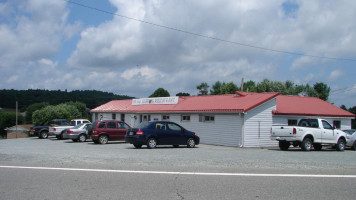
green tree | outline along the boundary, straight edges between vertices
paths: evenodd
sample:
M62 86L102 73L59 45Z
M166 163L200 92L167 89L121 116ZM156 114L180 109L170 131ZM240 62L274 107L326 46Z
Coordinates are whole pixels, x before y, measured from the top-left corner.
M149 96L150 98L153 97L169 97L170 95L168 91L162 88L159 88L155 90L154 93Z
M226 84L221 87L221 94L234 94L237 90L238 92L238 88L237 85L232 82L230 82Z
M190 96L190 94L188 93L180 92L175 95L177 96Z
M31 122L32 124L32 118L33 112L37 111L35 110L40 110L40 109L49 105L48 103L44 102L40 103L35 103L30 105L26 110L25 119L26 123L30 124Z
M4 138L6 135L6 131L4 129L8 127L11 127L16 125L16 113L14 112L0 112L0 137ZM24 120L24 117L22 115L18 115L18 124L23 124Z
M348 111L347 107L345 105L341 105L340 108L344 110Z
M317 94L317 97L325 101L327 101L329 96L330 90L330 86L329 88L326 84L319 82L320 83L315 83L313 87Z
M209 86L206 82L202 82L201 84L197 86L197 88L199 91L198 95L208 95L208 90Z
M268 79L264 79L262 82L258 83L256 87L256 91L260 93L265 92L272 92L270 85L270 81Z
M81 116L79 117L82 118L89 119L90 114L85 104L81 102L67 102L66 104L75 106L78 110L79 111Z
M32 117L34 125L49 125L50 121L54 119L66 119L69 121L76 118L80 118L81 117L81 113L79 111L76 106L72 105L64 104L60 104L56 106L47 106L41 109L34 112Z
M217 95L221 94L221 87L226 83L220 83L222 82L218 81L216 82L212 85L212 89L210 90L210 94L213 95Z
M246 83L244 83L243 89L246 93L247 91L250 92L256 92L256 85L254 81L250 80L251 81L247 81Z

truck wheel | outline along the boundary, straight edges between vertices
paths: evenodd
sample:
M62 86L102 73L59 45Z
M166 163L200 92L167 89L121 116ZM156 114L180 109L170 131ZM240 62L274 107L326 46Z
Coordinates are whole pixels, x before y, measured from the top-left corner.
M322 149L322 145L320 144L316 144L318 143L314 144L313 146L316 151L320 151Z
M343 139L339 139L336 145L336 150L339 151L344 151L345 147L345 140Z
M46 131L42 131L40 134L40 138L43 139L49 138L48 137L48 132Z
M283 150L284 151L289 149L290 143L285 141L279 141L279 146L280 150Z
M312 147L312 140L309 138L305 138L302 143L301 145L301 149L304 151L311 151Z

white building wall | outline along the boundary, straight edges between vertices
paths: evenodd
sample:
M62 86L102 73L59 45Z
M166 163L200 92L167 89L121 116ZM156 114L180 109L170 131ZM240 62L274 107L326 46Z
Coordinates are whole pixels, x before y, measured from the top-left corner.
M188 130L192 131L197 133L200 138L200 142L203 144L209 144L227 146L240 146L242 143L242 136L241 138L242 130L242 123L243 119L238 113L234 114L209 114L205 113L202 115L213 115L215 120L211 122L199 122L199 114L190 114L190 121L181 121L181 114L171 114L169 120L177 123L181 125ZM189 115L188 113L183 115Z
M192 131L198 134L200 138L200 142L203 144L209 144L227 146L240 146L242 143L242 139L241 135L242 131L242 125L243 119L238 113L234 114L207 114L209 115L213 115L215 119L213 122L199 122L199 114L192 114L186 113L182 115L190 115L190 121L181 121L182 114L172 113L174 114L164 113L162 114L151 114L151 122L155 119L162 120L162 115L169 115L169 121L171 121L179 124L188 130Z
M275 98L247 112L245 116L244 129L244 142L243 147L262 147L275 146L279 144L277 142L270 139L270 130L273 122L272 115L272 110L276 110L276 100Z

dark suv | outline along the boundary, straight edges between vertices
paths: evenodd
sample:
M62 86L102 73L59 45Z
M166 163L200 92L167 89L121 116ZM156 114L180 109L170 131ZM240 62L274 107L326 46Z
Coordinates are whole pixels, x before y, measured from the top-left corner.
M105 144L109 142L107 141L123 140L128 128L129 130L131 127L124 122L123 121L113 120L104 120L102 121L97 121L93 123L92 128L91 137L94 143L99 144Z

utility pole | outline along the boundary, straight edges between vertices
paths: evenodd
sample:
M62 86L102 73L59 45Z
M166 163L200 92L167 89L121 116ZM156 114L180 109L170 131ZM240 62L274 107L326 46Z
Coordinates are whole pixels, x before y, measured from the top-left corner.
M16 101L16 127L15 132L16 130L15 134L16 132L16 137L17 139L17 135L18 129L17 131L18 121L18 101Z
M243 93L243 91L244 87L243 89L244 85L244 78L242 78L241 82L241 86L240 89Z

